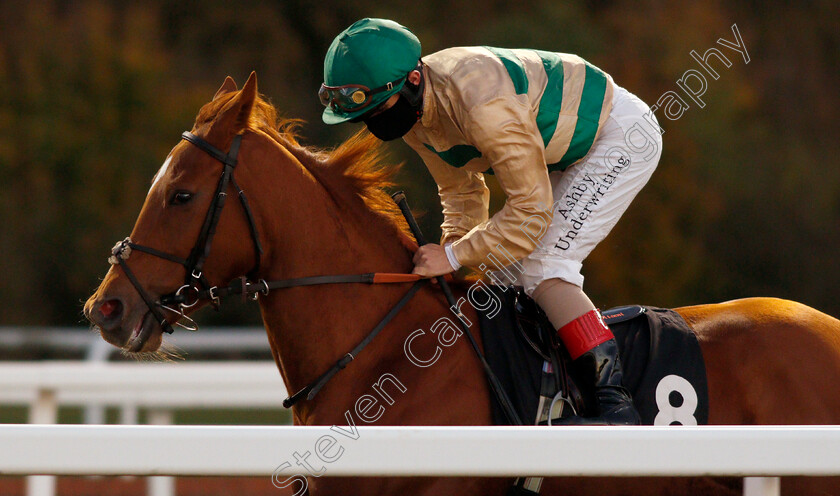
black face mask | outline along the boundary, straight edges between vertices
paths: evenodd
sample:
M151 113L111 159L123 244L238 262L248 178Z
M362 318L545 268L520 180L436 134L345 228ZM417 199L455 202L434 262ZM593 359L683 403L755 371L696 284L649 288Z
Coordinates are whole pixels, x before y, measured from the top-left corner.
M409 102L402 94L396 102L391 108L368 118L364 121L369 131L378 138L384 141L390 141L404 136L414 125L420 118L422 111L415 108Z
M407 81L400 90L397 102L389 109L370 117L364 116L362 118L370 132L378 138L384 141L390 141L404 136L422 116L423 110L423 101L424 79L422 75L419 84L415 85ZM418 63L417 69L422 73L422 64Z

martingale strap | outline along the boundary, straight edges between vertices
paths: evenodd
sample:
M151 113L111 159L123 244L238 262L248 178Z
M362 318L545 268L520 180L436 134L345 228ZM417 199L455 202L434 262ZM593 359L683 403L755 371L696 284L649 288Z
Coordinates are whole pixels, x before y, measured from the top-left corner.
M346 367L384 328L400 311L413 297L424 284L428 282L428 279L418 279L397 303L362 341L340 359L329 369L323 374L308 385L293 395L287 398L283 401L283 405L286 409L291 407L305 396L307 400L312 400L317 394L335 374Z

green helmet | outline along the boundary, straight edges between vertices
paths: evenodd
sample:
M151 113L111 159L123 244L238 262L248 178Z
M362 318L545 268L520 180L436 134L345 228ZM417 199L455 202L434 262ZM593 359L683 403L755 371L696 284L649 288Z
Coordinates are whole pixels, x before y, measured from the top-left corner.
M321 101L326 107L321 117L326 124L336 124L356 118L369 111L400 91L405 82L407 74L415 68L420 58L421 45L416 36L403 26L391 20L365 18L354 23L335 38L328 50L324 62L324 83L318 93Z

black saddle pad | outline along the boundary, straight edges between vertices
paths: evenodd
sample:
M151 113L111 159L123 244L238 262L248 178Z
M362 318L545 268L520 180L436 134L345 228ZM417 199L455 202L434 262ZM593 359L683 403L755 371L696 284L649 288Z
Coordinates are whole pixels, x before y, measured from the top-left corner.
M706 424L708 420L708 392L705 367L697 338L680 315L672 310L650 307L620 307L603 313L619 344L624 374L624 385L631 393L643 423L649 425L685 425ZM545 359L555 332L535 303L517 288L486 286L503 305L495 308L492 316L480 311L481 330L486 358L504 387L523 422L532 423L536 422L543 368L550 368ZM498 425L508 424L506 417L496 401L492 401L494 422ZM570 378L587 397L586 388L570 374ZM568 353L561 349L558 354L558 360L569 361Z

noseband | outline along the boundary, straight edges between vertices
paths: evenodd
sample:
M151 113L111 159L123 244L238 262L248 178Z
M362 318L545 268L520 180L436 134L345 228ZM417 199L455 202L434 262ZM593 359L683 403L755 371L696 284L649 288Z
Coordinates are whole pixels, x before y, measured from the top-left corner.
M228 185L232 184L237 191L247 218L255 252L256 264L249 274L255 276L259 270L261 256L263 252L254 218L245 194L232 177L243 135L235 135L229 152L225 153L216 148L203 139L190 132L183 132L181 138L191 143L224 165L223 171L218 183L214 197L206 215L200 233L192 250L186 259L135 243L129 238L117 243L113 248L109 263L113 265L119 264L132 284L135 288L164 332L172 334L173 327L161 312L161 308L179 315L176 324L188 330L197 330L196 323L185 314L185 310L194 306L202 299L209 299L215 306L219 306L220 296L217 287L209 285L202 271L210 250L222 209L225 204ZM137 279L129 267L127 261L132 251L140 251L184 266L186 270L185 282L176 292L161 296L160 301L153 301ZM189 325L177 323L182 317L193 324ZM266 295L268 290L267 284L263 291ZM171 305L178 305L177 310ZM259 292L252 292L255 296Z

